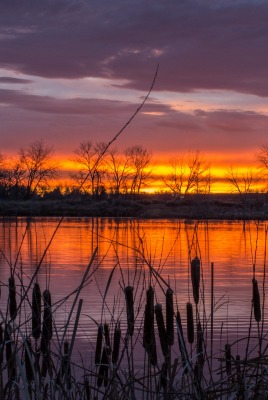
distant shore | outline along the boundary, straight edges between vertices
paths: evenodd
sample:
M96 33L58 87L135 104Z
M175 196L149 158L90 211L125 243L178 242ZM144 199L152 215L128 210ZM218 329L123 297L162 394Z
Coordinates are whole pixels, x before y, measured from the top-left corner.
M88 217L122 217L152 219L162 218L163 219L178 218L183 219L202 219L207 220L211 219L230 220L246 220L250 219L259 220L268 220L268 194L251 194L244 197L234 194L189 195L181 198L177 198L166 194L154 194L152 195L140 195L135 198L131 198L124 196L117 198L109 198L102 200L98 200L86 199L82 200L60 199L53 199L47 200L39 199L24 201L0 201L0 216L5 217L42 216L46 217L53 216Z

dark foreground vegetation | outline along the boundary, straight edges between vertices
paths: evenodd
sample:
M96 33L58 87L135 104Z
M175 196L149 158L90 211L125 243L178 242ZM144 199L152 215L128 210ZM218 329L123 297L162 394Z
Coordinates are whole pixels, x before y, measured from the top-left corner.
M2 200L0 203L0 216L67 216L112 217L155 218L211 219L239 219L244 220L248 219L263 220L268 219L268 194L247 194L242 196L237 194L219 194L191 195L179 197L175 197L169 194L142 194L134 196L125 195L117 196L106 196L95 198L89 195L65 196L53 192L43 198L38 197L30 200Z
M211 282L202 282L202 266L198 257L193 258L189 267L189 298L186 304L187 320L183 322L177 304L177 293L152 265L144 260L144 268L138 269L134 266L135 278L132 284L125 283L123 275L118 291L122 294L114 300L115 307L109 310L110 320L104 320L103 311L107 306L105 300L113 278L113 269L108 280L104 293L100 294L101 312L97 321L90 319L95 331L95 337L88 345L91 350L91 359L84 363L82 358L80 365L74 362L74 351L75 339L83 306L83 299L96 271L94 264L95 250L80 284L71 296L72 303L63 327L58 324L56 311L59 306L65 306L66 298L53 302L54 295L48 288L40 288L37 277L41 261L27 286L22 284L25 278L16 265L12 267L8 282L2 283L8 298L7 307L0 314L0 400L23 399L80 399L84 400L95 399L167 400L243 399L268 399L267 340L264 322L264 293L253 272L252 291L248 301L252 302L251 313L248 318L248 336L239 339L240 349L239 354L237 343L224 342L218 347L213 343L214 315L220 306L214 300L213 264L211 266ZM204 291L212 304L208 311L204 308ZM137 353L143 361L137 364ZM86 313L90 315L92 310L86 309ZM142 260L142 253L137 254ZM118 306L120 313L115 312Z

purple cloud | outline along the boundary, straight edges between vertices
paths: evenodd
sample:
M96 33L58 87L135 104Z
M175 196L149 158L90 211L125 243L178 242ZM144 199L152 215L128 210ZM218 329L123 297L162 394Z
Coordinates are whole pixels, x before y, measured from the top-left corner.
M175 0L161 0L150 2L139 0L128 2L121 0L114 1L90 2L67 0L36 2L32 0L0 2L0 37L1 43L0 66L31 75L58 78L104 77L129 80L128 87L145 90L149 86L157 64L160 63L160 72L154 89L186 92L202 89L222 89L268 96L267 72L268 68L268 56L265 50L268 38L268 3L264 1L242 1L238 2L220 1L210 2L198 0L179 1Z

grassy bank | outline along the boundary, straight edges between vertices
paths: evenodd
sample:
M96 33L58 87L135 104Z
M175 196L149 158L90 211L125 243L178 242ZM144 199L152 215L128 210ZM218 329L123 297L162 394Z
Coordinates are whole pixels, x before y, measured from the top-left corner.
M131 198L127 196L123 196L119 198L109 198L97 201L89 198L77 200L72 200L64 198L49 200L40 199L24 201L1 201L0 206L0 216L75 216L80 217L84 216L95 217L122 217L145 218L167 218L200 219L220 219L225 220L229 219L244 220L249 219L264 220L268 219L268 199L266 194L250 194L245 197L229 194L199 195L191 195L181 198L176 198L169 195L153 195L140 195L135 198Z

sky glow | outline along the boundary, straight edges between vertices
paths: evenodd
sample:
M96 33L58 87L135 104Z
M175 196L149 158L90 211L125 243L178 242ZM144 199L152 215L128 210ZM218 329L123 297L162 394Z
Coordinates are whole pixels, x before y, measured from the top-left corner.
M158 63L159 71L152 94L142 110L129 127L125 130L116 143L116 147L121 151L132 145L142 145L153 153L156 159L164 164L173 155L199 149L207 157L212 167L222 171L222 176L227 165L251 166L256 164L256 153L261 145L267 142L268 112L268 55L266 51L268 36L268 3L264 1L220 1L190 0L186 1L168 0L149 1L135 0L127 3L122 0L97 2L64 0L36 2L32 0L11 0L0 3L0 152L14 156L20 148L40 139L53 146L57 157L63 160L71 158L74 150L82 141L89 140L93 142L108 141L116 134L135 111L148 91Z

